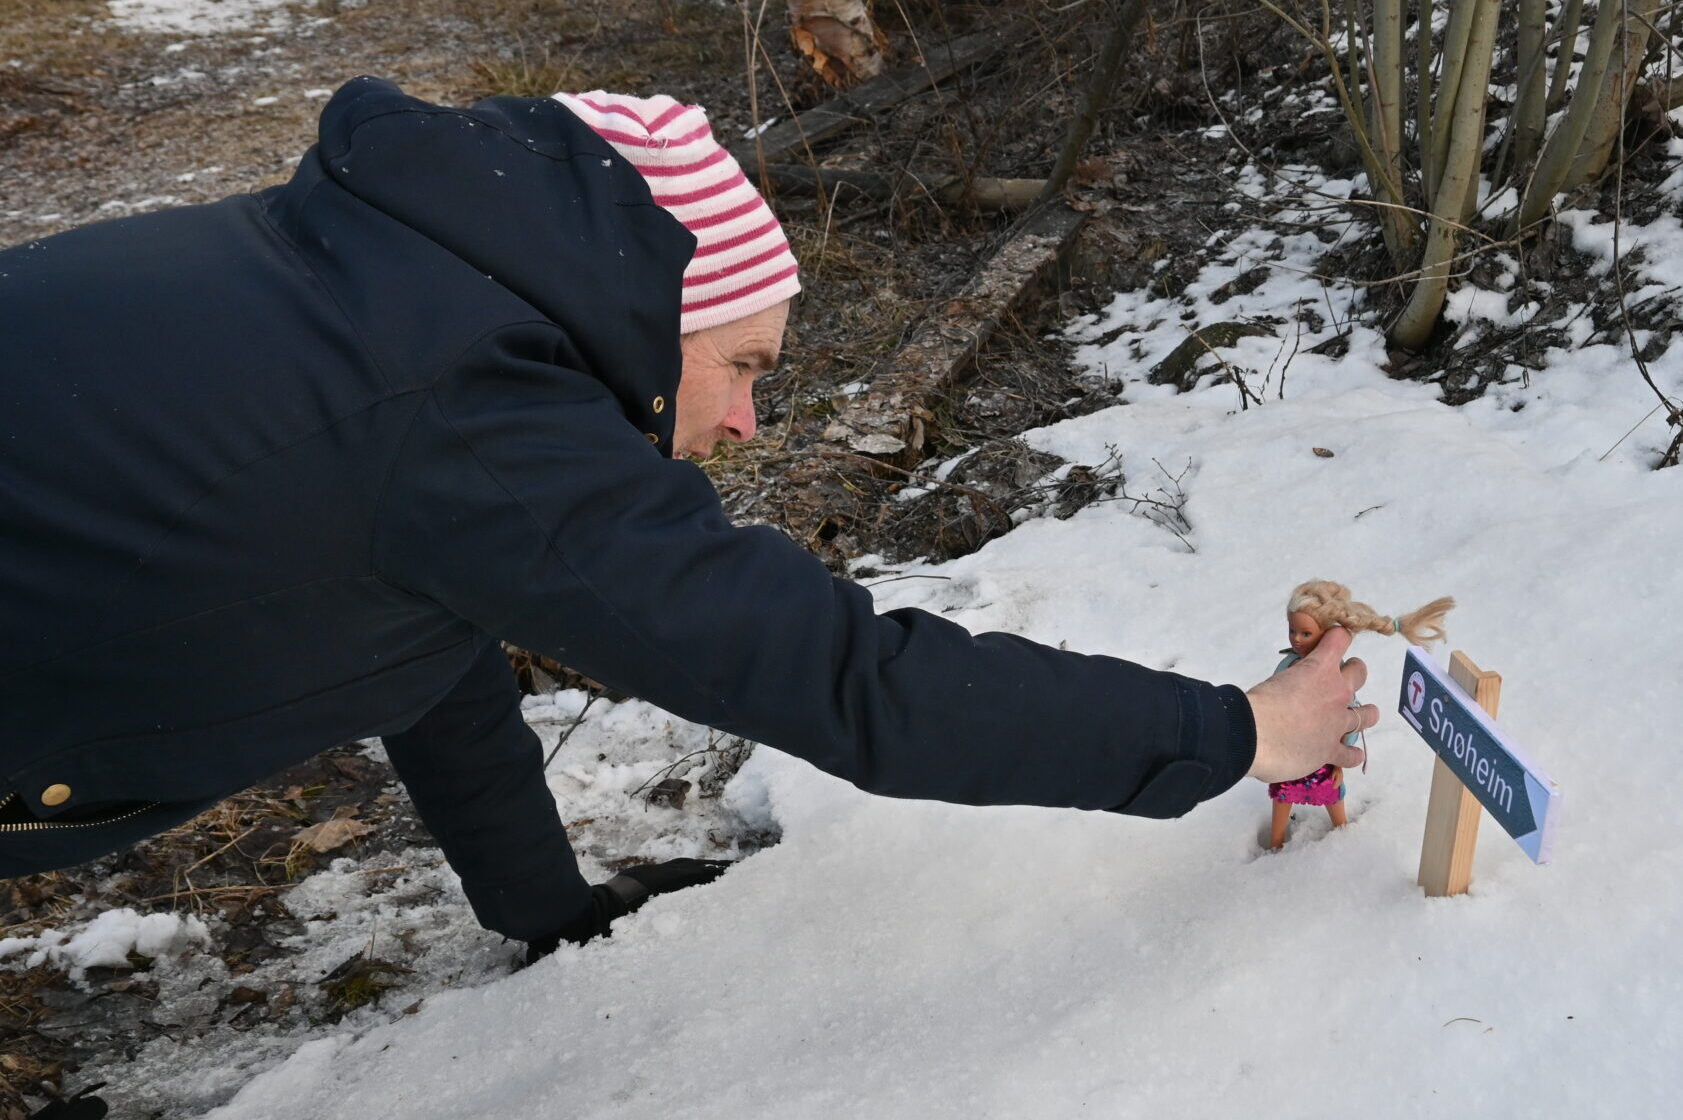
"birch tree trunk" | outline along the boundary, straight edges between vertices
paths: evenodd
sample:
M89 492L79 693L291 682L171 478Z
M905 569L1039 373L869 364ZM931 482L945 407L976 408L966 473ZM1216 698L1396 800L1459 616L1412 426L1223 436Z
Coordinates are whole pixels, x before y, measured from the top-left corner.
M1565 102L1572 63L1581 30L1582 9L1584 0L1567 0L1556 28L1557 33L1554 37L1558 40L1556 61L1550 82L1546 105L1549 113L1557 111Z
M1640 77L1646 54L1651 24L1658 8L1658 0L1602 0L1627 8L1622 34L1614 46L1608 73L1590 116L1581 145L1560 190L1569 190L1597 179L1606 169L1613 156L1618 135L1624 123L1626 107Z
M1422 182L1428 177L1429 153L1433 146L1432 127L1432 108L1434 92L1433 73L1434 46L1433 41L1433 0L1419 0L1416 24L1416 131L1415 144L1421 164Z
M1430 143L1421 153L1424 191L1428 204L1438 196L1440 181L1454 131L1449 118L1455 112L1465 70L1470 33L1477 4L1471 0L1452 0L1440 55L1442 60L1435 112L1432 117Z
M1512 166L1516 180L1529 165L1540 147L1546 119L1547 78L1545 50L1546 30L1546 0L1520 0L1517 45L1518 94L1514 111L1514 157Z
M1593 25L1586 57L1564 116L1551 132L1538 160L1537 169L1525 191L1513 225L1513 232L1523 232L1547 216L1555 195L1562 190L1575 163L1603 90L1616 43L1622 39L1620 17L1624 0L1603 0Z
M1402 206L1403 163L1402 104L1404 67L1403 62L1403 0L1375 0L1372 39L1372 81L1374 93L1371 106L1371 129L1374 149L1385 181L1394 185L1396 197L1390 201ZM1410 215L1398 209L1381 211L1381 228L1393 260L1406 264L1418 250L1417 225Z
M1470 9L1453 111L1438 128L1447 144L1420 274L1407 306L1389 333L1392 343L1416 351L1426 344L1441 313L1464 212L1476 194L1480 156L1482 152L1489 79L1501 0L1460 0Z

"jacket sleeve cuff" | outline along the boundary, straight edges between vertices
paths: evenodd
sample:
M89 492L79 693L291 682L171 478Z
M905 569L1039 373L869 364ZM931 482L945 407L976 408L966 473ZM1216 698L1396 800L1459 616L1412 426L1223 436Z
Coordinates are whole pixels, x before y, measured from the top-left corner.
M1131 799L1112 810L1137 817L1165 818L1180 817L1197 805L1232 788L1249 770L1254 760L1256 741L1255 725L1249 702L1242 690L1232 685L1216 686L1179 677L1176 682L1180 719L1179 756L1162 763Z

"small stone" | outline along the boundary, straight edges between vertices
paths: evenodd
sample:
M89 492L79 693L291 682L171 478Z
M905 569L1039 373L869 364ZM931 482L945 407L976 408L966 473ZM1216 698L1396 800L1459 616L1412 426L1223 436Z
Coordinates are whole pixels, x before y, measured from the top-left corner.
M855 451L869 455L893 455L907 448L906 441L887 434L876 433L861 436L848 440L848 445Z
M663 806L678 809L682 808L691 786L690 781L674 778L665 780L657 784L648 792L647 799L649 804Z

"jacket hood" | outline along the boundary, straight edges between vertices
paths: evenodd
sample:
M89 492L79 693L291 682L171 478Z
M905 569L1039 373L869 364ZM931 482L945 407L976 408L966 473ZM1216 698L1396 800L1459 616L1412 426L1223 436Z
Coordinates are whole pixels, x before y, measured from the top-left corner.
M649 405L658 397L674 400L682 358L679 344L682 274L695 248L695 237L654 201L642 176L590 128L554 99L496 97L464 109L443 108L408 96L388 81L364 76L342 86L323 111L314 157L330 181L449 251L529 303L566 333L577 353L560 357L607 384L639 430L659 434L659 447L670 455L673 409L656 414Z

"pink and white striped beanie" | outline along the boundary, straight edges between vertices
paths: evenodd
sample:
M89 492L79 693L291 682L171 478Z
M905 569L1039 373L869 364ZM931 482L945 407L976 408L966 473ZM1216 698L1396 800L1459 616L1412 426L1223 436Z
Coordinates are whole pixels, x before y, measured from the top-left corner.
M738 319L786 300L800 291L797 263L773 211L747 179L737 161L714 138L702 107L684 105L668 95L640 98L594 91L581 94L557 93L554 97L605 139L646 178L655 202L670 212L698 239L697 249L683 276L681 331L687 333Z

